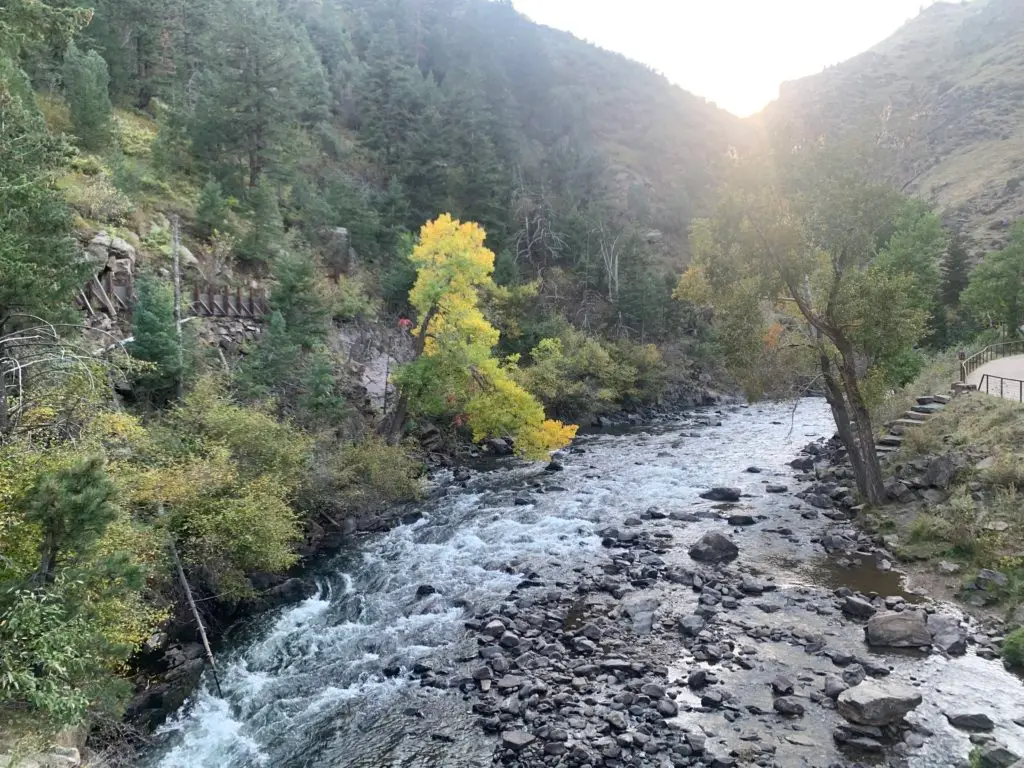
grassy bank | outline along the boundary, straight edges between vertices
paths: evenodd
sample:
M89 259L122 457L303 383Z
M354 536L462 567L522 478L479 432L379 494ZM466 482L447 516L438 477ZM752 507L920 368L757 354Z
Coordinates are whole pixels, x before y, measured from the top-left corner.
M901 560L922 564L936 572L963 580L958 597L972 607L996 608L1017 623L1024 614L1024 515L1020 512L1024 485L1024 405L980 394L972 394L958 398L923 425L908 432L902 449L890 465L894 482L903 483L913 500L872 512L871 523L886 536L886 543Z

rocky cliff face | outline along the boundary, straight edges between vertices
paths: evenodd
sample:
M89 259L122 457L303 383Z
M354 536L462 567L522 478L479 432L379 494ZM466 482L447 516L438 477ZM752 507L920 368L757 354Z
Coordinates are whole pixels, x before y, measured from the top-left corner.
M884 171L890 181L941 209L949 225L961 230L979 251L1000 246L1011 223L1024 216L1024 4L1017 0L977 0L967 3L937 3L876 47L818 75L784 85L779 99L753 120L797 142L825 135L884 146L891 154Z

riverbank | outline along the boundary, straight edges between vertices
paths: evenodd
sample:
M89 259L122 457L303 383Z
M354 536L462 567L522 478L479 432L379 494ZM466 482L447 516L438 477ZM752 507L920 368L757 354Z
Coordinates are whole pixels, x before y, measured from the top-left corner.
M797 409L769 406L693 416L660 427L584 437L562 463L563 471L545 472L512 464L470 476L421 508L423 519L368 542L362 552L340 558L323 572L319 595L245 632L225 660L223 699L205 689L170 727L148 765L330 765L375 766L397 764L468 766L500 762L523 765L829 765L870 758L896 765L946 766L972 748L967 733L953 727L945 715L988 714L998 739L1019 752L1012 720L1019 683L986 655L996 639L946 605L914 603L920 598L900 591L898 577L859 554L872 543L852 524L840 486L825 488L812 472L786 466L807 439L832 433L826 407L810 400ZM874 678L920 691L923 701L903 724L854 725L840 714L832 694ZM864 642L867 614L922 620L929 648L940 633L940 651L910 656ZM694 561L688 551L702 536L720 534L738 547L738 557L718 564ZM734 503L703 501L699 495L717 484L741 489ZM879 573L891 588L876 596L856 583Z

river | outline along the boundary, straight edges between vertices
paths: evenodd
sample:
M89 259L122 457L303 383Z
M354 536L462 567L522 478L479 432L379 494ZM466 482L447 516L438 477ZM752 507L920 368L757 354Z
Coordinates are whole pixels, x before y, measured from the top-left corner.
M468 617L493 611L525 580L569 590L574 578L608 562L609 554L598 532L657 507L655 518L628 523L672 543L662 557L667 566L688 564L686 547L710 529L731 533L740 550L739 567L773 581L778 609L769 614L746 601L728 618L738 637L756 622L821 634L834 647L864 654L863 628L836 615L830 590L846 582L855 589L900 593L898 578L872 568L838 570L816 543L827 521L802 515L807 509L788 494L766 495L766 482L799 488L789 463L802 446L833 431L827 406L811 398L796 405L770 405L698 412L661 425L582 435L557 474L509 460L475 473L467 483L449 485L439 498L416 505L422 519L366 541L318 569L319 595L234 629L220 662L223 699L213 694L209 679L179 714L162 729L160 744L146 760L146 768L314 768L406 766L457 768L492 765L497 740L478 729L469 698L455 688L435 687L436 679L463 677L477 651L476 637L464 627ZM925 702L911 717L928 737L904 758L874 758L914 768L948 768L970 750L967 734L950 727L942 713L951 706L986 711L996 720L996 738L1022 755L1024 740L1013 720L1024 715L1020 682L997 663L970 654L961 658L882 656L894 678L920 686ZM745 742L771 743L773 766L822 766L845 764L830 735L839 719L834 711L811 704L798 726L765 718L736 720L685 706L692 696L683 685L678 697L680 727L704 729L714 750L742 754ZM831 666L829 659L768 638L758 644L752 669L730 665L717 671L721 683L746 704L761 701L769 712L773 702L766 683L781 672L809 686ZM759 517L756 525L730 530L700 493L713 485L743 488L743 509ZM692 590L659 586L660 613L673 621L697 602ZM683 677L695 662L659 624L659 653L672 655L668 668ZM702 511L700 519L683 522L662 516L672 512ZM633 765L664 765L639 753Z

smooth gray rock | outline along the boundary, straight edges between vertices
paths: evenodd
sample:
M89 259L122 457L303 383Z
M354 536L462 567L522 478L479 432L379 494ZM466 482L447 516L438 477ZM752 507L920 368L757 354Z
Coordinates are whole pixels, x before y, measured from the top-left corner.
M849 721L858 725L883 726L899 722L909 713L922 703L922 696L917 690L898 684L866 681L840 694L837 700L837 709L842 716Z
M873 647L926 648L932 644L932 639L922 614L910 611L877 614L869 619L865 632L867 643Z
M950 724L959 729L968 731L987 732L994 730L995 725L991 718L986 714L982 713L947 713L945 715Z
M851 617L863 619L868 619L877 613L877 609L869 602L860 598L851 595L846 597L841 609L844 614Z

